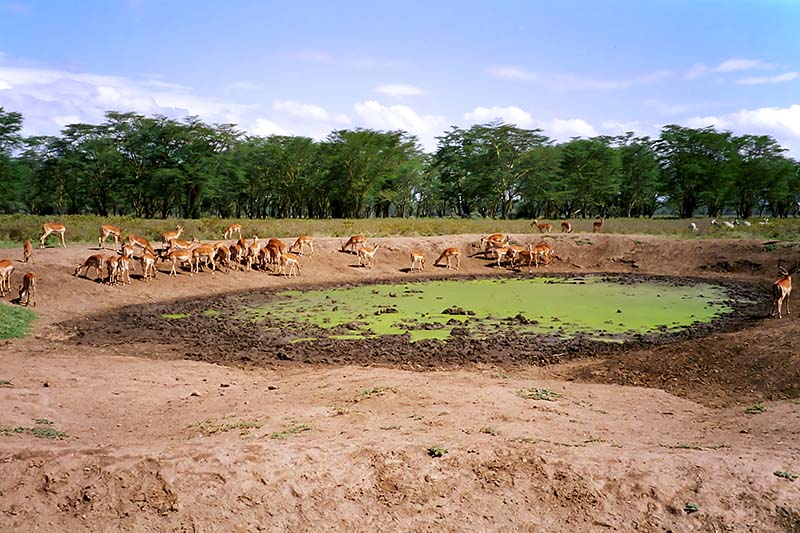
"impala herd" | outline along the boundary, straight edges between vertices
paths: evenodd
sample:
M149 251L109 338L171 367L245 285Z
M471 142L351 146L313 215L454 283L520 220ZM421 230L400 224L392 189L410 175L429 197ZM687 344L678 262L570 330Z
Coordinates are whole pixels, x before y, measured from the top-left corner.
M170 265L169 276L178 276L179 267L187 267L189 276L209 268L212 274L217 270L227 273L231 270L251 271L256 269L290 277L298 277L301 272L300 256L307 247L310 256L314 254L313 239L307 235L300 235L290 247L278 238L261 239L255 234L250 240L243 238L241 224L230 224L221 235L226 241L238 235L238 240L230 244L219 241L212 244L203 243L194 238L190 241L179 240L185 228L179 225L173 230L161 234L161 248L157 251L147 239L130 233L123 240L121 228L111 225L101 225L97 246L105 252L108 239L113 239L115 254L107 257L103 253L90 255L74 269L73 275L88 277L91 268L95 280L114 286L132 283L130 273L137 261L142 271L141 279L147 281L156 277L158 260ZM498 233L482 237L479 251L471 256L481 255L497 265L519 270L526 264L531 273L533 266L548 265L556 258L553 246L546 242L521 244L511 244L509 236ZM773 305L772 314L781 318L783 309L789 314L789 299L792 288L791 276L800 266L797 264L788 271L779 266L780 277L773 283L772 297ZM368 245L365 235L354 235L341 244L340 251L357 255L359 266L370 269L374 267L378 244ZM35 299L37 276L31 271L23 276L17 301L22 305L36 304ZM460 270L462 250L454 246L444 249L432 265L437 266L446 262L446 268ZM1 259L0 264L0 297L11 291L11 277L15 267L10 259ZM45 239L52 234L59 236L61 247L66 247L65 240L66 227L58 223L44 223L39 248L45 248ZM410 273L421 272L425 270L425 254L416 248L410 254ZM22 262L35 264L31 240L24 240ZM541 233L551 233L554 225L534 220L531 224ZM602 232L604 217L592 223L592 233ZM573 233L571 222L563 221L560 225L562 233ZM690 229L696 232L696 225L692 222Z

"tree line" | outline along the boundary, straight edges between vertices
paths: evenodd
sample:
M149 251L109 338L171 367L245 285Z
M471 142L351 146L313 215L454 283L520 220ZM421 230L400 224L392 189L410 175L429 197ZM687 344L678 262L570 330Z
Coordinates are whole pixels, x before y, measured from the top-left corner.
M226 218L299 218L434 217L561 218L605 216L649 217L662 208L684 218L702 213L714 217L730 211L743 219L755 214L781 217L796 214L800 183L800 167L771 136L738 135L710 128L664 127L657 139L632 134L574 139L558 143L538 130L497 122L463 128L454 126L440 136L434 153L425 153L415 137L403 131L348 129L333 131L322 142L299 136L250 136L233 124L207 124L196 117L181 119L108 111L102 124L69 124L56 136L22 136L23 115L0 108L0 213L128 215L147 218L220 216Z

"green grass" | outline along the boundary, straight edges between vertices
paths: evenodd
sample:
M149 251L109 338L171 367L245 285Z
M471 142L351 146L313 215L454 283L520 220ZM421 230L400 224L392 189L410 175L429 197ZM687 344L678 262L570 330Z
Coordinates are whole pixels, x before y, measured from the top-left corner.
M562 396L561 395L548 389L538 388L520 389L517 393L518 396L525 399L551 401L555 401Z
M35 317L35 313L29 309L0 303L0 339L21 338L25 337L30 333L31 325Z
M432 446L427 449L427 453L430 457L437 458L443 457L446 454L450 452L447 449L440 446Z
M775 471L773 474L777 477L778 477L790 480L788 481L793 481L799 477L795 474L791 472L785 471Z
M4 427L0 426L0 435L10 436L16 434L28 434L38 438L55 439L61 440L67 437L66 433L47 427L27 427L23 426L9 427Z
M171 320L176 320L186 318L187 318L193 315L190 314L182 313L177 313L169 314L171 313L160 314L160 318Z
M767 408L762 404L759 403L749 407L748 407L743 411L747 414L757 414L766 412Z
M293 434L297 434L302 432L309 431L314 428L307 424L295 424L281 431L273 432L268 435L272 439L284 439Z
M174 230L176 225L183 225L186 239L194 237L205 240L221 239L226 226L234 222L241 223L244 236L291 238L301 234L316 236L346 237L355 234L364 234L371 237L390 236L424 236L469 233L482 234L499 232L516 234L525 233L536 233L527 219L509 220L443 218L400 219L394 218L309 220L305 219L221 219L217 218L189 219L140 219L132 217L101 217L90 215L57 215L44 217L31 215L0 215L0 248L6 243L16 247L26 238L35 242L41 236L41 227L44 222L58 222L67 225L66 242L97 242L100 224L114 224L127 233L135 233L151 240L158 240L163 232ZM694 219L701 231L694 235L687 227L690 220L674 219L606 219L603 233L667 235L688 238L725 237L732 238L758 238L796 241L800 240L800 219L775 219L765 226L761 226L754 220L752 227L739 226L732 230L710 226L708 218ZM592 219L572 219L575 233L591 232ZM47 241L51 246L56 242L53 236ZM551 220L557 226L559 221Z
M220 433L223 433L235 430L239 430L241 435L251 429L257 429L261 428L263 424L259 421L255 420L244 420L232 422L220 422L210 419L209 419L189 427L192 428L196 427L203 436L209 436Z

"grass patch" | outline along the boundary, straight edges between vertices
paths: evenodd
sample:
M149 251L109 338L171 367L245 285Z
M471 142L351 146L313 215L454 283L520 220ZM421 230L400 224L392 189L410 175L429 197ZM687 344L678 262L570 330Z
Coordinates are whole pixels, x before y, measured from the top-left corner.
M260 429L263 425L260 421L254 420L245 420L234 422L218 422L211 419L190 426L190 428L196 427L203 436L209 436L220 433L223 433L235 430L239 430L241 434L245 434L251 429Z
M35 424L40 425L51 425L55 423L45 418L39 418L34 420Z
M283 439L288 437L289 435L296 434L314 429L310 425L306 424L297 424L287 428L282 431L270 433L269 436L272 439Z
M555 401L562 396L557 393L544 388L537 388L520 389L517 393L518 396L525 399L549 401Z
M8 380L0 379L0 387L13 387L13 383L12 382Z
M491 427L487 426L488 427L483 427L479 430L481 434L482 433L487 434L493 436L498 436L499 432L495 429Z
M67 437L67 434L49 427L32 427L18 426L16 427L0 427L0 435L10 436L16 434L28 434L38 438L54 439L61 440Z
M439 458L450 452L447 449L439 446L432 446L427 449L427 453L430 457L435 458Z
M694 513L699 511L699 506L695 503L691 502L687 502L684 507L683 510L688 514Z
M187 318L193 316L190 314L182 313L178 313L170 314L166 313L168 314L162 314L161 313L160 318L172 320L182 319Z
M782 478L787 479L790 481L794 481L798 477L796 474L786 471L776 471L772 473L778 477Z
M393 387L376 386L371 388L365 389L359 392L356 397L352 401L355 403L368 399L372 397L382 395L387 392L397 392L395 388Z
M221 312L217 310L213 309L207 309L202 312L202 315L208 317L216 317L221 315Z
M759 403L748 407L743 411L747 414L757 414L766 412L767 408L762 404Z
M12 306L0 303L0 339L21 338L25 337L30 333L31 325L36 315L34 312L26 308Z
M401 426L397 425L391 425L387 426L381 426L379 429L386 431L398 430L401 429Z

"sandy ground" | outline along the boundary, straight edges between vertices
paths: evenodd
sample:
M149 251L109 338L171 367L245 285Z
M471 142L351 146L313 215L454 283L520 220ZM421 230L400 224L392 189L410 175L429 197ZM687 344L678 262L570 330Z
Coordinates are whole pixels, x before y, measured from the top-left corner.
M0 531L142 531L367 530L684 531L800 531L800 484L774 475L777 470L800 474L800 346L796 316L768 319L768 289L780 260L797 259L798 249L751 240L676 240L648 236L585 235L552 236L560 261L546 270L560 272L627 272L734 279L764 287L765 301L754 304L754 317L738 329L698 339L550 366L473 364L426 372L398 366L311 365L277 359L265 365L219 365L182 359L184 352L157 335L132 343L78 344L64 321L110 313L120 306L286 286L451 276L457 273L430 266L442 248L455 245L465 250L460 275L493 274L486 260L470 258L479 235L381 239L375 269L358 268L356 257L338 252L339 239L316 239L314 256L305 258L299 282L259 272L167 277L118 288L71 276L75 266L95 249L80 245L36 251L32 267L16 262L15 286L27 269L41 276L34 336L24 340L0 341L0 379L12 384L0 387L0 427L47 427L66 433L62 440L39 438L28 432L0 436ZM418 247L425 251L429 261L424 275L407 274L409 250ZM517 391L538 386L560 394L554 401L524 399ZM448 450L440 459L428 456L431 446ZM746 406L765 405L765 413L746 414ZM697 504L698 512L685 512L686 503Z

